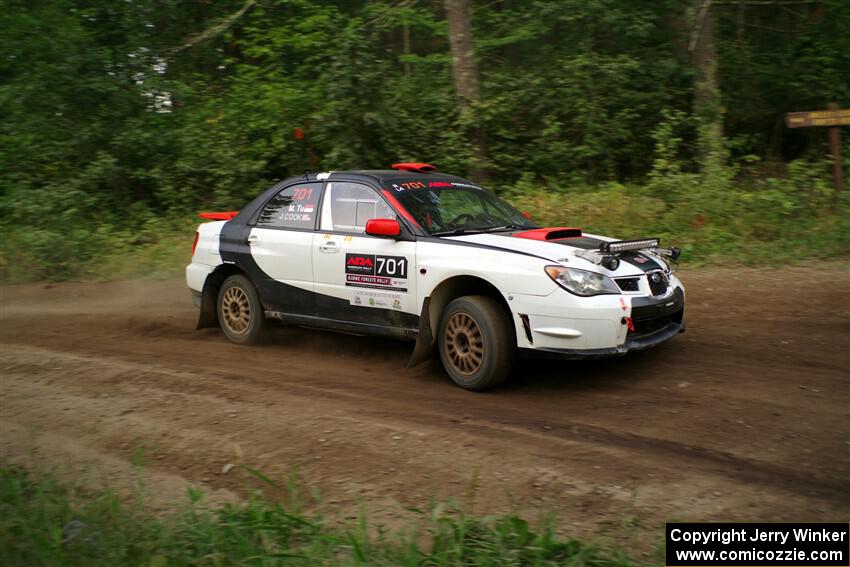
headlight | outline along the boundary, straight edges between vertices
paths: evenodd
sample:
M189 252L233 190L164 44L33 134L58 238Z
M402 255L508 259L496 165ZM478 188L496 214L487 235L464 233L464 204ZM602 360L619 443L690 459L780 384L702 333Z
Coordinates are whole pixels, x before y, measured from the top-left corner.
M552 265L545 268L546 272L552 280L571 293L581 296L590 296L602 294L619 294L620 290L612 279L600 274L583 270Z

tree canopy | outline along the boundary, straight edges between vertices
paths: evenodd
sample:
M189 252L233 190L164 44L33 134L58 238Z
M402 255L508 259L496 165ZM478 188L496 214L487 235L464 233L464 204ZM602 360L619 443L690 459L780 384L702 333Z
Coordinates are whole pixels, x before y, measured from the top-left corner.
M552 186L589 185L611 182L644 183L665 163L684 173L701 171L699 142L701 120L722 128L724 160L758 162L773 173L793 159L826 155L825 133L817 129L787 130L783 123L784 112L823 109L828 102L850 105L850 4L844 0L218 0L5 0L0 15L0 206L6 223L28 223L59 215L72 223L73 214L186 211L202 206L236 207L272 182L307 169L380 168L401 160L432 162L449 172L479 171L497 189L534 179ZM708 119L694 109L700 76L708 61L717 90ZM459 96L456 67L462 59L475 74L475 97ZM471 58L458 57L449 29L469 29ZM693 56L701 35L713 39L699 59ZM452 27L446 15L466 16L466 28ZM300 141L293 134L297 127L306 135Z

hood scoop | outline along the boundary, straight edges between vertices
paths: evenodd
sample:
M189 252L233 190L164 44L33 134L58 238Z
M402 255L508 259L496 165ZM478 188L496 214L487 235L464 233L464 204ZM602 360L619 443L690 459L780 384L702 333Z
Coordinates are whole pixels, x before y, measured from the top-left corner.
M582 237L582 228L560 227L555 228L543 228L514 233L512 236L522 238L545 241L555 240L569 238L575 238Z

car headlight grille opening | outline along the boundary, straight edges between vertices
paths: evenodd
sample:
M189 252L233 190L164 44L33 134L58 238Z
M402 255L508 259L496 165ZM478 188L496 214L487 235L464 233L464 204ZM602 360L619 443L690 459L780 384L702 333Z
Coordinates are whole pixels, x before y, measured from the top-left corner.
M627 278L619 278L615 280L615 281L620 289L625 292L639 292L639 277L629 277Z
M662 296L668 293L669 287L669 277L662 271L659 270L647 273L650 290L652 296Z

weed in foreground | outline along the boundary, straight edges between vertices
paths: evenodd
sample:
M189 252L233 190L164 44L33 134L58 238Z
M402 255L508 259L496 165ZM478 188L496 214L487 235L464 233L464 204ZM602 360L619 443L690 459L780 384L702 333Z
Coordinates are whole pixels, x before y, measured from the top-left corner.
M24 471L0 468L0 565L140 565L159 567L174 565L394 565L409 566L512 565L535 566L558 565L606 567L630 566L636 564L620 552L556 536L551 524L536 532L519 516L469 517L451 505L434 506L426 518L427 538L415 530L370 532L365 514L355 526L341 528L327 525L320 519L287 510L283 505L256 498L210 510L198 505L203 495L193 490L182 509L165 517L153 516L123 503L117 493L85 494L78 489L59 484L49 477L35 479Z

